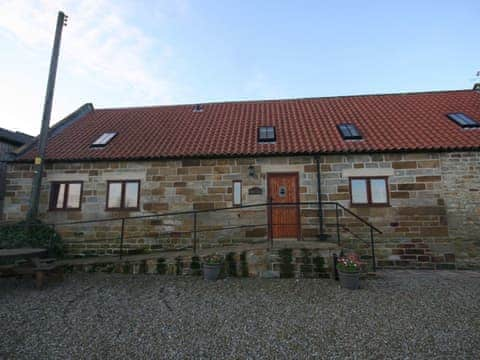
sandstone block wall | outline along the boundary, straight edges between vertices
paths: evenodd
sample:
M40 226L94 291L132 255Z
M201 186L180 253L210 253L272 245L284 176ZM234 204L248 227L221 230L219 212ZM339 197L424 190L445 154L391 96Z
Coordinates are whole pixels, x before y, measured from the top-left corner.
M378 258L385 262L384 266L426 266L434 261L434 256L451 259L453 253L456 265L468 267L479 263L480 197L480 156L478 152L459 152L455 153L416 153L327 155L321 157L322 200L340 203L382 230L383 234L376 236ZM267 202L266 176L271 172L298 172L301 202L317 202L317 176L314 156L287 156L247 158L61 163L47 164L42 190L40 212L43 219L49 223L116 218L180 211L217 209L232 206L232 180L242 180L242 201L243 205ZM267 213L264 207L253 208L201 213L197 215L198 237L202 247L225 245L238 242L267 241ZM191 245L194 218L191 214L166 217L128 220L125 225L125 245L131 248L179 248ZM66 240L70 252L114 252L118 249L121 221L114 220L101 223L61 226L57 227ZM21 220L26 214L31 187L32 167L28 164L9 164L4 215L5 220ZM349 176L388 176L390 200L390 207L367 207L351 206L349 198ZM141 180L140 212L105 211L107 180ZM78 211L47 211L51 181L79 181L83 181L82 209ZM369 229L347 213L339 211L341 239L345 247L367 252L369 236ZM315 239L319 233L319 224L316 206L301 206L302 239ZM336 241L336 214L334 205L324 205L325 232L329 234L331 241ZM422 254L407 254L404 245L420 242L429 249ZM254 169L255 175L250 177L250 166ZM249 193L252 188L256 188L254 193ZM257 227L244 227L253 224Z

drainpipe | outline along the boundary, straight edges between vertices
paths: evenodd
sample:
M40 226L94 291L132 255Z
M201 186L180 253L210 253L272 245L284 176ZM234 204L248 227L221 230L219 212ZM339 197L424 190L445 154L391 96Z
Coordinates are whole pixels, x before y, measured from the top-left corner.
M323 211L322 200L321 193L322 195L321 186L321 178L320 165L320 161L321 159L319 154L316 158L317 176L317 189L318 205L319 227L320 232L319 233L319 240L321 241L326 240L327 236L324 232L324 226Z

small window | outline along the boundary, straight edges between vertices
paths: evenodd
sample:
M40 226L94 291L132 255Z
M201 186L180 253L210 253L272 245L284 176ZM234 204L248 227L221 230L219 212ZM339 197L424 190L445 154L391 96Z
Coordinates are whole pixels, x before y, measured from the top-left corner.
M344 123L337 126L338 130L339 130L341 135L344 140L355 140L362 139L362 136L356 125L349 123Z
M94 147L103 147L107 145L117 134L116 132L112 132L108 133L105 133L103 134L93 142L91 146Z
M449 119L450 119L456 123L463 128L473 128L480 127L480 123L477 121L473 119L462 113L452 113L447 115Z
M136 180L132 181L108 181L107 198L107 210L135 210L139 209L140 181Z
M194 104L193 111L194 112L203 112L203 106L200 104L196 104L195 106Z
M350 187L351 201L352 205L388 205L389 201L387 179L388 178L350 178Z
M262 126L258 128L258 141L261 142L275 142L276 138L275 127L271 126Z
M50 201L50 210L77 210L81 208L82 182L54 182L51 184Z
M238 180L234 181L233 182L233 189L232 194L233 192L233 206L241 206L242 204L242 182Z

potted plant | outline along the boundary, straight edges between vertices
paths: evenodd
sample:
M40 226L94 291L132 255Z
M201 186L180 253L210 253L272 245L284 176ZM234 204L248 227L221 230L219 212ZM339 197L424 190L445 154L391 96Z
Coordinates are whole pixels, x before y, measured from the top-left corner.
M203 276L205 280L210 280L214 281L218 279L220 273L223 266L224 259L222 255L216 254L211 254L203 257Z
M357 256L353 255L349 255L351 256L337 258L337 268L339 276L340 283L343 288L354 290L359 288L360 284L360 272L361 264Z

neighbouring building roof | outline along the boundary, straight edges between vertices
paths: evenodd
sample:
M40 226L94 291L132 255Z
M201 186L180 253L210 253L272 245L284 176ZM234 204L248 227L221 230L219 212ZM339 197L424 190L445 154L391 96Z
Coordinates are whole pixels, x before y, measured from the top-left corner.
M445 115L453 113L463 113L480 122L480 92L472 90L450 91L295 99L212 103L207 103L200 106L184 105L107 109L95 109L63 128L50 138L47 149L47 159L54 161L72 160L99 160L231 156L370 152L452 150L480 149L480 128L463 128ZM344 140L338 128L339 124L354 124L363 139ZM259 142L257 137L260 126L275 126L275 142ZM91 144L105 133L116 133L105 146L92 148ZM35 152L32 148L20 157L19 161L33 159Z
M2 142L6 142L16 146L21 146L32 141L35 138L27 134L19 132L15 132L2 128L0 128L0 141Z

